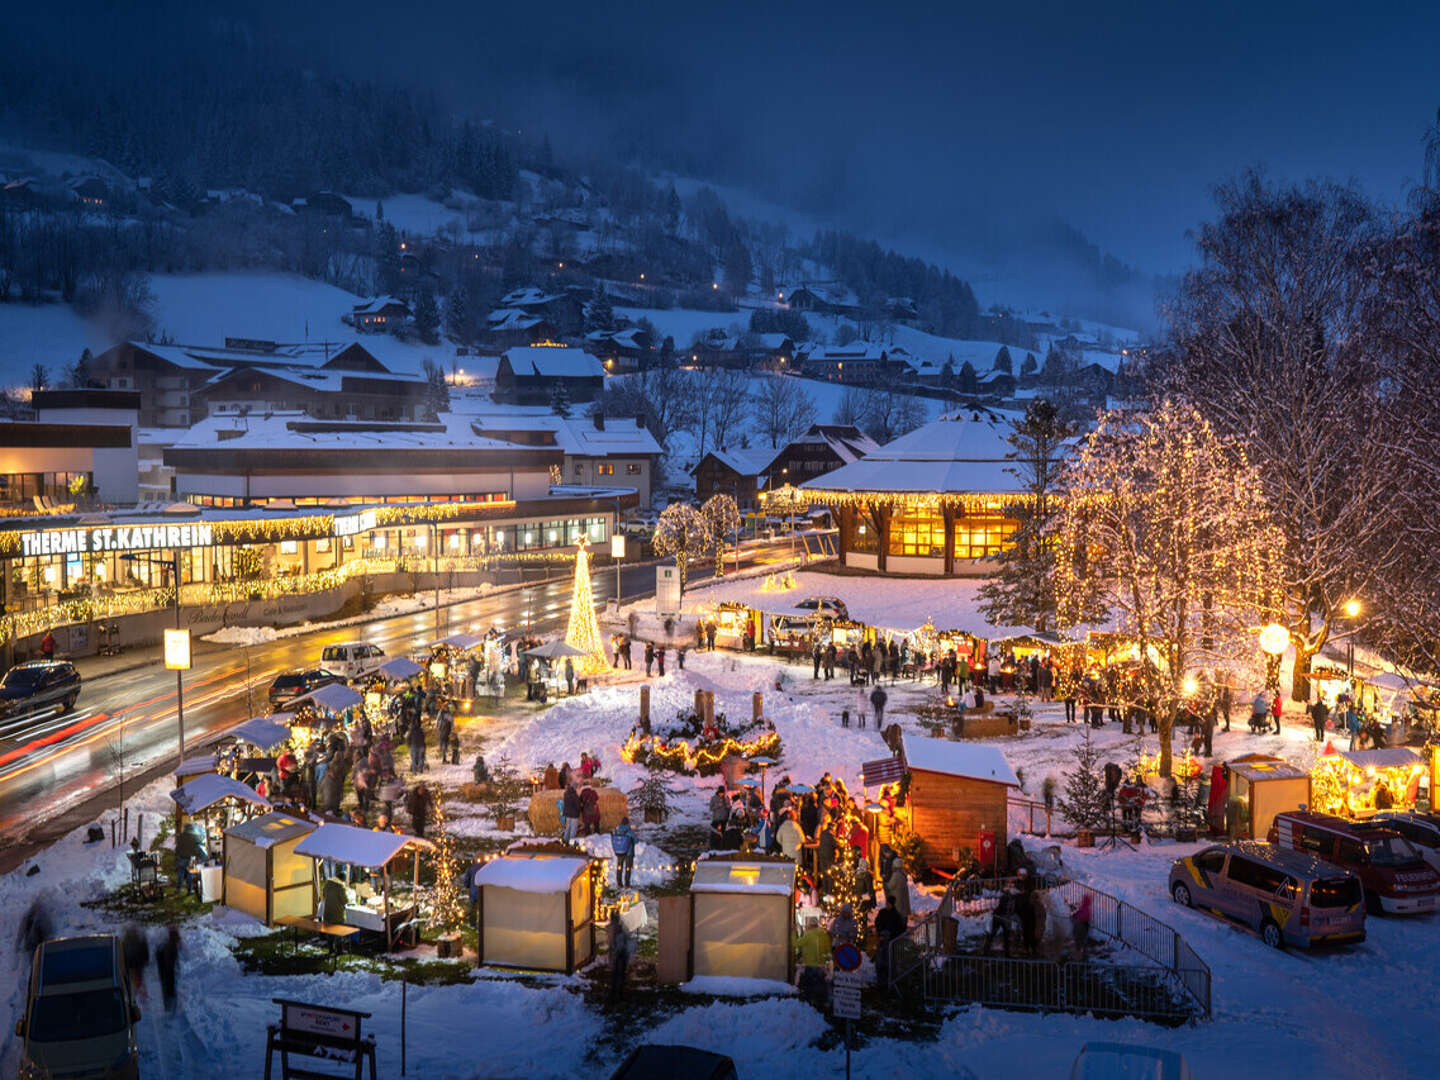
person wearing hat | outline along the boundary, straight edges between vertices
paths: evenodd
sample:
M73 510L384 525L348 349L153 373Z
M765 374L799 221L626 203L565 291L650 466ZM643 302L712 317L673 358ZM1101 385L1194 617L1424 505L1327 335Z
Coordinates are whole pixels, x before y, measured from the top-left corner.
M840 908L838 913L832 920L829 927L829 934L834 944L855 944L858 936L858 927L854 917L852 905L848 903L843 903Z

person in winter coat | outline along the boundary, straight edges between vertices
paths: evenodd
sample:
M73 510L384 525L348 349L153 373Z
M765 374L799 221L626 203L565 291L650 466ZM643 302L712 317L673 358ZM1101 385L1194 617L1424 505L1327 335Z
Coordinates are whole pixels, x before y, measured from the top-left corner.
M440 707L436 717L437 747L439 751L441 765L446 762L454 726L454 717L452 709L448 701Z
M655 647L653 642L646 641L644 655L647 678L651 676L655 658Z
M1260 731L1268 727L1265 717L1269 711L1271 704L1269 694L1262 688L1256 694L1252 702L1252 712L1250 724L1252 731Z
M819 680L823 656L823 651L818 639L812 648L813 668L812 680Z
M874 711L876 730L882 729L883 725L884 711L888 696L883 688L877 684L870 694L870 702Z
M893 903L894 908L902 918L908 922L911 912L909 881L902 861L897 857L892 864L890 874L885 883L885 894Z
M665 664L666 652L665 647L661 646L656 649L655 657L657 666L657 676L662 679L665 675Z
M721 783L709 801L710 818L712 827L717 826L723 827L728 821L731 810L730 801L725 785Z
M339 816L342 791L341 784L342 770L337 767L327 767L323 776L317 786L317 802L322 811L331 816Z
M155 956L162 994L163 1005L166 1013L176 1012L176 981L180 943L180 935L177 926L172 923L168 925L165 937L155 950Z
M782 853L798 865L805 838L801 829L791 814L786 814L782 823L777 830L777 839Z
M1007 958L1011 956L1012 933L1018 926L1019 904L1019 893L1013 884L1008 884L1002 893L992 914L991 922L983 940L981 951L982 955L988 954L995 936L999 933L1003 938L1003 951Z
M612 832L610 839L611 847L616 860L615 884L617 888L628 888L631 884L635 851L635 835L628 819L622 819Z
M1093 912L1093 901L1090 893L1087 889L1082 895L1076 906L1071 909L1072 933L1076 959L1083 960L1088 944Z
M418 716L410 725L408 732L407 740L410 752L411 766L411 773L423 772L426 764L425 760L426 742L424 729Z
M820 811L818 802L814 793L805 794L800 810L799 821L802 831L807 838L815 838L820 822Z
M877 913L874 923L877 941L874 958L878 984L883 987L889 984L890 943L906 931L907 919L899 913L895 906L893 897L887 897L886 906Z
M405 794L404 802L406 811L411 821L413 831L417 837L424 838L431 807L431 796L427 785L422 782Z
M838 913L832 920L828 929L831 939L835 945L844 944L855 944L858 936L858 927L851 904L845 902L840 908Z
M125 931L122 937L122 956L132 987L137 995L142 999L146 998L145 971L150 958L150 949L145 937L133 923Z
M599 831L600 819L598 792L589 782L583 782L578 793L581 807L581 834L587 836L592 835Z
M563 816L563 839L567 842L573 842L579 832L581 815L581 802L579 793L574 784L567 784L564 789L562 804Z
M817 856L817 873L823 880L835 862L839 847L836 836L833 829L826 828L820 832Z
M611 966L611 980L607 1001L614 1004L623 998L629 962L634 949L634 937L617 915L611 915L608 927L608 943Z
M1329 716L1329 708L1323 698L1318 698L1311 706L1310 710L1316 742L1324 742L1326 726Z

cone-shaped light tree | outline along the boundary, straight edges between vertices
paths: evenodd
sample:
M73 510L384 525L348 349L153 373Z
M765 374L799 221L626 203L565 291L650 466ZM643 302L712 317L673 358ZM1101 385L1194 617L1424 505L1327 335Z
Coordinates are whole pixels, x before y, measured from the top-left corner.
M572 593L572 603L565 640L570 646L584 651L585 655L574 660L577 672L588 675L599 674L610 669L610 664L605 654L595 612L589 565L588 546L583 536L578 545Z

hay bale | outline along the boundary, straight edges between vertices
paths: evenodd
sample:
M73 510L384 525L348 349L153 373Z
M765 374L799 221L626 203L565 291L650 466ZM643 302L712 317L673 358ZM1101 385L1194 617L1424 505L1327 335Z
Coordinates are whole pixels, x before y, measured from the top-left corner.
M538 836L557 835L561 830L559 804L562 799L562 791L543 791L531 796L527 815L533 833ZM628 803L625 793L611 786L597 787L601 831L610 832L628 813Z

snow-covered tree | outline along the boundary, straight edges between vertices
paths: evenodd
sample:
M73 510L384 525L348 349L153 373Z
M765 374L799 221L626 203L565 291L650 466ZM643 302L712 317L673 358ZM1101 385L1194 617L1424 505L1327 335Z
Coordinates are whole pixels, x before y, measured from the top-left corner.
M689 563L693 560L702 557L710 546L710 533L702 516L693 506L683 503L671 503L661 514L658 520L652 542L656 552L662 556L674 556L680 576L680 586L683 593Z
M1073 428L1062 420L1054 406L1043 398L1028 403L1024 417L1015 423L1008 441L1011 447L1006 456L1014 463L1006 469L1019 480L1023 496L1005 507L1005 516L1019 522L1008 547L1001 552L996 574L980 588L981 611L992 624L1030 626L1041 632L1053 628L1056 606L1054 545L1046 536L1054 512L1053 491L1059 472L1062 442L1073 434Z
M741 526L741 517L734 497L727 493L718 493L710 497L702 506L700 512L709 533L710 540L715 552L717 576L723 576L723 552L728 539L738 533Z
M433 345L439 342L440 311L433 292L427 288L419 291L415 302L414 319L417 335L424 344Z
M1110 798L1104 786L1103 778L1099 769L1099 752L1093 745L1090 726L1085 724L1082 739L1074 748L1076 767L1066 775L1064 785L1055 802L1062 815L1079 829L1097 830L1108 824L1111 816Z
M1253 661L1259 654L1256 629L1274 617L1274 602L1282 583L1278 556L1282 537L1271 521L1259 476L1237 441L1222 439L1193 407L1165 399L1142 413L1105 412L1060 476L1055 529L1057 616L1060 625L1084 624L1103 614L1135 645L1142 693L1156 705L1160 740L1160 774L1170 776L1172 727L1186 674Z

